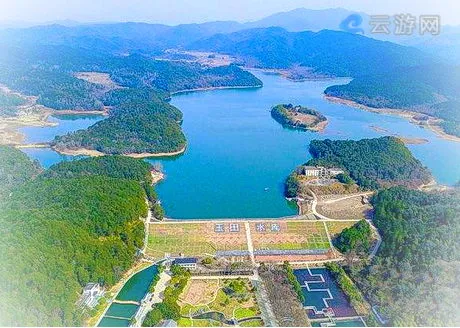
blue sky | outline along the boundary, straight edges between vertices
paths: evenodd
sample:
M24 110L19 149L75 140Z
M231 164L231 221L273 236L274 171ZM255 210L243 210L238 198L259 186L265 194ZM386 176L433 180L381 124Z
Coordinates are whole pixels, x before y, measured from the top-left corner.
M263 0L137 0L0 0L0 21L17 21L40 22L69 19L84 22L137 21L174 24L222 20L250 21L258 19L276 12L285 11L301 7L313 9L320 9L341 7L352 10L361 11L371 14L386 14L409 13L414 15L425 14L440 14L443 24L460 25L460 1L452 0L413 0L409 1L397 0Z

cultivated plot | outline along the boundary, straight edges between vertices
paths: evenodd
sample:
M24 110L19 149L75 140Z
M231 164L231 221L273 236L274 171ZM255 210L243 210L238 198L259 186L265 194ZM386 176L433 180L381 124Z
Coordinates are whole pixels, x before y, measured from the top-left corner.
M253 244L255 250L312 250L329 249L330 245L323 222L307 221L256 221L250 223L250 227Z
M147 254L156 258L160 258L168 254L175 256L182 254L186 256L194 256L213 255L218 251L222 251L247 250L247 245L246 234L243 223L223 223L211 222L189 223L184 222L178 223L168 223L157 223L150 225Z
M245 257L249 256L249 250L252 249L257 261L279 262L278 257L286 256L285 260L296 261L319 260L333 257L324 222L305 220L294 220L269 220L233 221L171 222L154 223L150 225L150 230L147 249L147 255L157 258L162 258L166 256L204 256ZM333 230L340 229L340 224Z

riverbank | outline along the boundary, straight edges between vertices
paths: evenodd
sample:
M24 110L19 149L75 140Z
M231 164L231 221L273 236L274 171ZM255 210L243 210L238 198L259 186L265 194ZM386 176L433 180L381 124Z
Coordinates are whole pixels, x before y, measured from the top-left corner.
M424 144L429 142L430 141L424 138L420 138L406 137L393 133L389 130L376 125L370 125L370 128L376 132L380 133L384 135L390 135L396 137L402 141L403 143L407 145L412 144Z
M99 156L110 155L96 150L86 148L68 149L63 149L56 147L50 147L54 150L59 153L64 155L77 156L88 156L95 157ZM143 153L134 153L120 154L123 156L140 159L144 158L159 157L170 157L179 155L185 152L187 146L185 146L177 151L172 152L150 153L145 152Z
M203 91L221 90L226 89L249 89L260 88L264 86L262 85L257 85L253 86L226 86L212 87L208 87L198 88L188 89L172 92L170 94L171 96L179 94L192 92Z
M460 142L460 138L453 135L448 134L438 125L442 120L428 115L403 109L389 108L375 108L360 104L354 101L337 97L329 96L325 95L324 99L331 102L356 108L366 111L379 114L390 115L398 116L407 119L411 123L415 124L428 129L434 133L440 138L446 140ZM420 120L416 118L422 115L429 118L426 120Z
M318 81L324 81L333 80L337 78L337 77L321 74L316 73L312 73L312 71L307 68L299 67L293 67L286 69L275 69L263 68L245 67L241 67L248 71L253 71L260 72L268 74L274 74L279 75L284 78L292 82Z
M109 108L100 111L98 110L83 111L79 110L56 110L34 104L28 107L19 107L16 116L4 117L0 117L0 144L4 144L18 146L28 146L24 144L26 135L18 130L26 127L53 127L58 126L58 123L50 122L49 117L54 116L59 117L59 115L76 115L74 116L86 115L107 116L108 114Z

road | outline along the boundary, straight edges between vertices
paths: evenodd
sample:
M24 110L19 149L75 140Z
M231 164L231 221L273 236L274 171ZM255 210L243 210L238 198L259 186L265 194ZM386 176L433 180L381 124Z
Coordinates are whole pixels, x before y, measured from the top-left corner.
M324 201L324 204L329 204L340 201L352 198L371 195L375 192L369 191L371 192L365 192L342 197L335 199L328 200Z
M257 267L254 255L254 251L251 234L250 231L250 227L249 222L245 222L244 225L245 225L247 244L248 250L250 255L251 261L255 268L256 267Z
M368 219L367 221L370 225L371 229L374 231L377 241L374 247L369 256L369 259L372 259L377 253L382 243L382 239L380 234L377 228L373 224L372 220ZM349 220L331 219L317 212L316 209L317 202L318 202L316 194L312 190L311 193L313 197L312 206L312 211L314 215L318 217L322 220L329 221L351 221ZM346 196L336 199L323 202L328 204L336 202L342 200L360 196L372 194L374 192L367 192L348 196ZM328 236L330 242L330 237L326 226L325 224L326 231ZM360 221L358 220L352 220L355 221Z
M317 212L316 207L318 202L316 194L312 191L311 190L311 194L313 197L312 206L312 210L313 214L323 220L333 220Z
M143 255L144 254L145 254L148 244L149 229L149 225L152 218L152 212L149 205L147 198L146 201L145 199L148 208L148 212L147 216L144 220L145 228L144 245L141 251Z
M377 253L381 245L382 241L381 235L380 234L377 228L374 226L372 221L371 220L367 220L368 223L370 224L371 228L375 233L377 240L377 241L373 249L370 254L369 259L372 259Z

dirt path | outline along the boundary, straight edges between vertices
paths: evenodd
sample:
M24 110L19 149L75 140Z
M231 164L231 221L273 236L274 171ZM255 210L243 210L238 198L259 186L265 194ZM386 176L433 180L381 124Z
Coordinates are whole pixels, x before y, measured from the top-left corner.
M364 196L373 194L375 192L371 192L371 191L369 192L365 192L357 194L350 195L335 199L327 200L322 203L326 204L329 204L344 200L352 198Z
M261 316L265 326L270 327L277 327L279 326L273 311L271 303L269 299L267 291L261 279L257 279L252 282L256 289L256 298L261 312Z
M326 220L334 220L332 219L327 217L317 212L316 208L318 201L316 194L312 191L310 189L311 194L313 197L312 206L312 210L313 214L321 219Z

